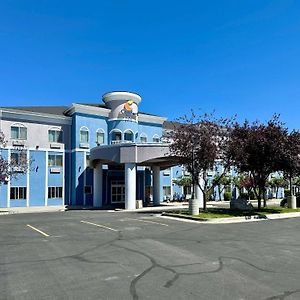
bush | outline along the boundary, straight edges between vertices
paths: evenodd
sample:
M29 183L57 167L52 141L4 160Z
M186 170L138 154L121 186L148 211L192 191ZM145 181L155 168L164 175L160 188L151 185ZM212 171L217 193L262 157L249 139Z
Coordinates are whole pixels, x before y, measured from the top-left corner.
M232 193L230 192L224 192L224 200L226 201L230 201L232 197Z

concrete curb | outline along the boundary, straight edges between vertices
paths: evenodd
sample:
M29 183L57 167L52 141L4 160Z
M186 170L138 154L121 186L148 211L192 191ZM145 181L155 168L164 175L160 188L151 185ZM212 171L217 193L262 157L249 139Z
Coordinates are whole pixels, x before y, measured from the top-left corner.
M243 217L223 218L207 219L209 218L198 218L191 216L179 216L175 214L167 213L163 213L162 216L164 218L175 219L186 222L204 223L207 224L220 224L241 223L246 223L253 222L270 220L283 219L295 218L300 217L300 212L292 212L290 213L272 214L268 214L263 216L259 215L247 216Z
M0 216L3 215L19 214L32 213L36 213L55 212L59 212L66 211L66 206L62 205L64 206L51 206L43 207L45 206L39 207L23 207L5 208L2 212L0 209Z

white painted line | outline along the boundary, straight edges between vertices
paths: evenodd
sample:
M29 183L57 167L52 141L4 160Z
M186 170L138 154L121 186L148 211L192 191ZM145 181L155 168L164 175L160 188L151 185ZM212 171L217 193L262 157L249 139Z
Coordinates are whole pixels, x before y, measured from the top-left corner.
M79 221L82 223L96 226L102 228L113 231L118 232L118 230L108 227L103 225L90 222L86 221Z
M51 236L46 233L28 224L27 225L27 226L34 230L47 237L48 237Z
M153 221L138 219L131 218L127 218L125 219L138 221L142 222L155 224L165 226L170 226L166 224Z

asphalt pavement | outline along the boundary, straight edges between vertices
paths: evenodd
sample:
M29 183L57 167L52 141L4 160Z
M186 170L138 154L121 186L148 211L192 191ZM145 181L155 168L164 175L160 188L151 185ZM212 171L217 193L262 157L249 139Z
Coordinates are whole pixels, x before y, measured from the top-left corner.
M0 223L0 299L7 299L146 299L270 299L300 299L300 218L236 224L201 224L161 218L158 214L96 211L68 211L33 214L1 215Z

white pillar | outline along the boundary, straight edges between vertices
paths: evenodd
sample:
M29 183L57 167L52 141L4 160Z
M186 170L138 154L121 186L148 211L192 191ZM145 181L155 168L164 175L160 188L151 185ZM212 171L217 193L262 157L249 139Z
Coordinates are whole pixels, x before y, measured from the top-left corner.
M96 207L102 207L102 195L103 175L102 164L98 164L94 169L93 184L93 206Z
M125 209L136 209L136 165L133 163L126 163L125 166Z
M160 167L158 166L154 166L152 167L153 175L153 205L157 206L160 205Z
M195 191L195 198L198 199L199 203L199 207L202 208L203 208L204 205L203 200L203 193L199 186L197 185L196 184ZM203 186L203 180L200 176L199 181L200 185Z

